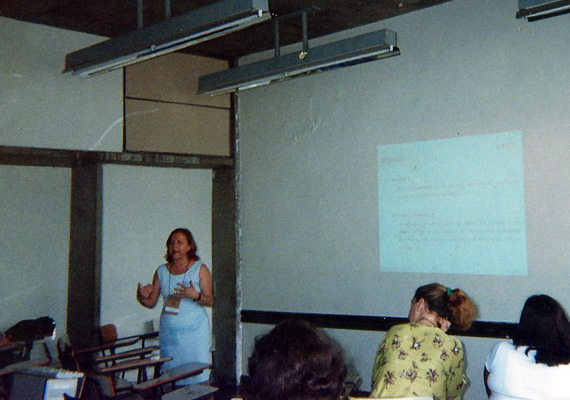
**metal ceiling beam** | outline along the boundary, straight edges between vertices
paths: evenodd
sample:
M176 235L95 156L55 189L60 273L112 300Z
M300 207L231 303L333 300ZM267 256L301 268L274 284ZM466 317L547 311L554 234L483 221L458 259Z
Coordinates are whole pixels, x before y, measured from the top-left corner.
M163 21L71 53L66 56L64 73L71 72L75 75L86 77L113 70L171 52L215 38L264 21L271 18L268 7L268 0L225 0L203 7L189 13L170 18Z
M375 60L400 54L396 39L396 32L386 29L373 32L342 40L302 51L301 53L292 53L275 57L261 61L199 77L198 94L218 94L231 92L240 89L246 89L297 76L313 73Z
M559 15L570 13L570 0L560 0L556 1L540 0L519 0L519 10L516 14L516 19L525 18L531 21L542 19Z

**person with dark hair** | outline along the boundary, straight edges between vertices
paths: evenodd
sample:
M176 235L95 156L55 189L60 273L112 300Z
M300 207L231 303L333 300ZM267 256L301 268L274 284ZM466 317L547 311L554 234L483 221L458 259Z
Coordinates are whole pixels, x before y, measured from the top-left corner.
M386 398L430 397L436 400L444 400L459 399L467 381L464 372L464 355L462 343L456 338L446 333L449 327L460 332L469 329L477 313L475 303L460 289L452 289L437 283L432 283L418 288L413 296L408 317L410 323L393 326L386 334L378 350L373 367L371 397Z
M167 251L165 256L167 263L159 266L154 275L152 283L142 286L139 282L137 290L137 300L145 307L152 308L157 304L159 297L163 297L163 306L160 321L160 333L159 337L161 356L170 356L174 359L164 364L162 369L168 369L193 361L210 362L210 331L209 320L205 307L212 306L214 302L211 273L206 265L201 262L197 253L197 247L192 234L188 229L179 228L171 232L166 242ZM190 384L208 380L208 371L179 382L181 384Z
M10 339L6 337L0 331L0 346L10 345Z
M249 380L245 387L244 400L337 400L344 397L344 386L347 370L341 349L321 330L304 321L287 321L278 325L268 333L256 339L253 352L248 361Z
M543 294L529 297L526 301L514 333L512 342L503 342L496 344L487 356L485 367L485 383L488 396L494 400L557 400L570 398L570 322L564 309L556 300L549 296Z

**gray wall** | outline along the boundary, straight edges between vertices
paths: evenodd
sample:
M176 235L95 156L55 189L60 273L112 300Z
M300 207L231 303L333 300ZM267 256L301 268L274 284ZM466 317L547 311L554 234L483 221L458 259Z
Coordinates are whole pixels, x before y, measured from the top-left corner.
M191 230L198 245L198 254L203 262L212 270L211 227L212 201L212 171L208 170L138 167L106 165L103 170L104 181L103 186L102 263L101 324L114 323L122 337L152 329L152 321L160 316L160 304L151 311L143 307L136 301L136 286L138 282L144 285L150 283L157 267L165 262L166 242L169 232L178 227L186 227Z
M121 151L123 138L122 71L116 71L87 80L82 80L69 74L62 74L66 54L103 40L101 37L32 24L0 17L0 86L2 93L0 100L0 145L45 148L110 151Z
M164 262L165 242L171 230L180 226L190 228L195 235L202 259L212 270L211 239L212 171L200 170L107 165L103 167L103 211L101 237L102 247L100 324L114 323L121 336L153 330L152 321L159 316L160 308L149 310L139 305L135 297L137 283L150 283L156 266ZM70 235L70 214L71 170L67 168L12 166L0 166L0 262L0 304L3 311L0 317L0 331L4 331L20 320L49 316L56 321L58 337L65 335L67 328L67 301ZM49 343L55 356L54 343Z
M0 328L2 332L20 320L51 316L56 322L58 331L64 334L66 330L68 254L70 191L70 170L65 168L0 166L0 246L0 310Z
M62 73L66 53L99 41L99 37L17 21L0 17L0 89L0 146L34 147L52 149L118 151L122 150L122 71L86 81ZM0 300L3 312L0 316L0 331L5 330L20 320L37 318L48 315L55 319L59 336L66 334L67 297L70 224L71 169L63 167L39 167L0 165L1 200L0 204L1 226L0 255Z
M434 281L465 289L480 306L480 320L516 322L525 297L537 292L549 293L570 308L567 286L569 215L570 128L569 115L570 76L565 70L570 61L567 45L570 34L569 15L531 23L515 19L517 0L455 0L445 4L409 14L351 32L388 28L397 31L400 56L240 92L238 105L240 222L242 309L343 314L406 316L415 287ZM523 133L523 142L529 275L512 277L485 275L384 273L379 262L377 145L516 131ZM358 373L369 383L372 362L381 334L335 331ZM482 373L484 358L495 340L465 338L470 384L465 399L484 399ZM268 327L246 324L243 328L243 364L248 357L253 337Z
M66 53L102 40L94 36L0 18L0 51L3 56L0 62L0 146L34 147L52 149L123 151L123 73L117 71L86 80L61 73ZM171 230L182 225L194 231L202 258L211 268L212 171L207 169L163 168L117 165L103 165L101 283L102 295L98 319L103 323L116 323L120 336L152 329L151 323L160 310L148 310L136 303L136 282L149 283L157 266L164 261L165 241ZM0 165L0 307L0 332L19 321L48 315L55 319L59 337L66 333L67 298L70 239L71 168ZM58 164L47 157L47 164ZM46 155L58 153L45 151Z

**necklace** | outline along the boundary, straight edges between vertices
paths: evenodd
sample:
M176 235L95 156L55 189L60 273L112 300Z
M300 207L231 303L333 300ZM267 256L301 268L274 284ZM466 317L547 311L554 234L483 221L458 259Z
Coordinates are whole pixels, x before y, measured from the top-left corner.
M177 268L176 264L172 263L173 264L169 264L168 269L170 274L171 273L173 275L181 275L182 273L183 272L177 273L172 272L177 269ZM185 273L189 270L191 265L189 260L184 267L184 273Z
M168 292L172 291L173 295L174 293L174 289L175 288L171 287L171 278L173 274L170 268L168 268L169 275L168 288ZM183 284L187 273L190 268L190 263L188 263L182 279L182 282ZM179 275L181 274L176 274Z

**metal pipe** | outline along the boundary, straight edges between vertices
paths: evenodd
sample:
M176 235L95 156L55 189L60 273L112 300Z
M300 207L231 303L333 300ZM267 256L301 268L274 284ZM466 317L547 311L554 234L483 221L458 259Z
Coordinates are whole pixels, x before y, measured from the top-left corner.
M143 0L137 0L137 28L139 29L143 28Z
M171 4L170 0L164 0L164 13L165 19L167 19L171 17Z
M308 43L307 14L307 9L303 10L301 14L302 16L302 32L303 48L303 52L307 53L308 49Z
M273 19L274 23L274 38L275 42L274 49L274 56L279 58L280 54L280 39L279 37L280 33L279 20L276 18Z

